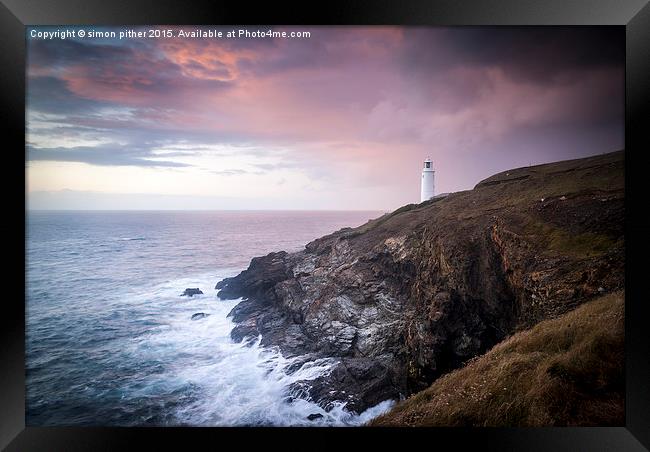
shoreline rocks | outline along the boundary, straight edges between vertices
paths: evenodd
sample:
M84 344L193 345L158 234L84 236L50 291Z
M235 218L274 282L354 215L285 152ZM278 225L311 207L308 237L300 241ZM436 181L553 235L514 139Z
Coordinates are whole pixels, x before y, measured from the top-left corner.
M186 296L191 297L195 295L200 295L204 293L198 288L186 288L185 291L179 296Z
M199 320L203 318L207 317L211 314L209 314L201 312L197 313L196 313L191 316L191 320L196 321L194 320Z

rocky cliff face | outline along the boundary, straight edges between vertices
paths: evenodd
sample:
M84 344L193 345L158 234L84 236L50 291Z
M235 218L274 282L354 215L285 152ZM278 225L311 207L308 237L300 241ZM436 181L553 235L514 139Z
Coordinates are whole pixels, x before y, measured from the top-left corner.
M230 313L237 324L231 335L236 340L261 335L263 344L279 346L286 355L308 358L333 357L337 363L330 375L311 382L297 382L293 396L313 398L326 407L332 401L345 401L349 409L359 412L383 400L405 396L429 386L433 380L493 346L515 331L568 311L599 294L624 288L624 156L623 151L594 157L512 170L488 178L471 190L415 205L408 205L357 228L346 228L307 244L304 250L296 253L277 252L253 259L248 269L217 284L220 299L245 298Z
M596 298L561 316L540 322L532 328L515 334L498 344L485 354L473 359L466 365L439 378L428 388L393 406L391 410L372 420L371 426L452 427L538 427L561 426L625 426L625 331L624 292L614 292Z

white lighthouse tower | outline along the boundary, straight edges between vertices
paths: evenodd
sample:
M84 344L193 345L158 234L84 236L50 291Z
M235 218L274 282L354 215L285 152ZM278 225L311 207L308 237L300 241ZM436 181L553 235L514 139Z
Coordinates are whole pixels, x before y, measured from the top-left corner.
M434 195L434 171L431 159L427 158L424 162L424 165L422 170L421 187L421 202L431 199Z

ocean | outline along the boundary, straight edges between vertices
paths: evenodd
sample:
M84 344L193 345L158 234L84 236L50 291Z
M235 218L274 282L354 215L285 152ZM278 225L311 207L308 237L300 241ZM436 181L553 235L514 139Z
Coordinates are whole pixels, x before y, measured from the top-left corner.
M214 284L245 269L253 257L280 250L291 251L301 250L307 242L346 226L355 227L384 212L260 211L65 211L29 211L26 228L26 425L31 426L332 426L360 425L388 409L392 402L386 401L357 416L341 405L328 412L308 400L288 400L287 387L294 381L315 378L328 372L331 362L326 359L308 363L293 373L285 372L294 360L282 356L278 349L234 343L229 336L234 325L227 314L239 302L218 300ZM190 298L180 296L185 288L199 287L204 293ZM193 313L210 314L198 320L191 320ZM319 414L323 417L310 421L309 414Z

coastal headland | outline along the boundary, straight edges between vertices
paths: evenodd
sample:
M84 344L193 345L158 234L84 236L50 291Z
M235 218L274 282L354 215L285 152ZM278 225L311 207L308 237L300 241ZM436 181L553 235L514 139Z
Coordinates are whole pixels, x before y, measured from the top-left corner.
M308 243L302 251L291 253L280 251L253 259L246 270L217 284L220 299L244 298L230 313L236 325L230 336L238 341L261 335L263 345L278 346L286 356L303 356L305 360L328 357L337 361L330 373L313 381L297 382L290 393L295 397L308 397L326 408L334 402L347 402L347 408L358 413L386 399L403 399L428 388L442 376L462 367L514 334L562 316L589 301L624 289L624 151L591 157L509 170L480 181L474 188L418 204L407 205L356 228L346 228Z

